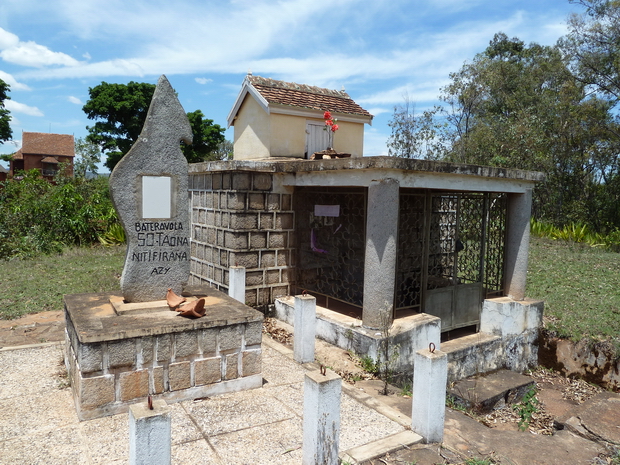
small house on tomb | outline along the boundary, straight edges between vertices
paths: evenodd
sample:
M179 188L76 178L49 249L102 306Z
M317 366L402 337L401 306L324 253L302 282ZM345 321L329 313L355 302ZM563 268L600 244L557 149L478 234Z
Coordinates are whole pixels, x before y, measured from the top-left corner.
M10 175L15 176L17 172L22 170L27 171L35 169L39 170L43 178L52 181L62 166L66 175L73 176L73 166L75 154L74 135L27 132L22 132L22 147L15 153L10 162Z
M284 158L256 156L249 145L239 144L235 126L235 158L230 161L208 162L189 165L192 226L190 284L229 289L229 267L242 265L246 270L245 300L248 305L268 309L279 319L293 325L294 295L306 292L317 298L317 336L340 347L378 359L386 341L399 351L395 369L410 372L415 352L432 344L448 353L449 377L452 381L476 374L504 368L521 371L537 364L537 339L544 304L526 299L525 291L532 189L544 176L536 172L386 157L354 157L339 159L305 160L296 153L278 152Z
M239 94L227 118L229 126L234 126L234 159L266 159L282 157L309 159L315 153L331 149L342 156L361 157L363 153L364 124L372 124L372 115L354 102L346 92L275 80L248 74L244 80ZM325 126L324 114L328 110L337 121L339 129L334 133Z

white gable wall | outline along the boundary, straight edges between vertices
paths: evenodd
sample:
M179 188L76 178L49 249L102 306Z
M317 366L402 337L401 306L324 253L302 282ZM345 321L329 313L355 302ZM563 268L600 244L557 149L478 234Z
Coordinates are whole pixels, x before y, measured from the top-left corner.
M234 125L234 159L239 160L243 160L267 158L270 156L270 148L271 126L269 116L261 106L250 95L246 95L235 120Z

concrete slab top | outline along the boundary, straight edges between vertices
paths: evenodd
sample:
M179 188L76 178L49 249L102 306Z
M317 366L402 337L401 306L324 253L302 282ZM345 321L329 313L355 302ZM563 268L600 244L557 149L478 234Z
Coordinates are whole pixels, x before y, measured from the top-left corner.
M285 159L277 158L266 160L247 160L215 161L190 164L189 173L198 173L237 170L242 171L257 171L277 173L289 173L323 171L354 170L399 170L413 172L422 172L449 175L458 175L475 176L536 183L544 180L544 174L539 172L474 165L461 164L426 160L411 159L383 156L365 157L319 160Z
M183 294L200 298L205 297L205 314L202 318L191 319L180 316L178 312L155 305L154 310L141 313L117 314L111 302L116 296L105 293L64 295L67 317L75 327L80 343L92 343L163 334L259 321L263 321L263 314L231 298L222 292L210 287L188 287Z

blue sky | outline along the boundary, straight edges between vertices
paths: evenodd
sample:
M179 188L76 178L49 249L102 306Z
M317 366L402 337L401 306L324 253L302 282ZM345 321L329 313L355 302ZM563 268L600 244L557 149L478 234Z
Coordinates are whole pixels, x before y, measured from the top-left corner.
M581 11L567 0L412 0L339 0L335 1L305 0L105 0L2 0L0 7L0 78L11 85L10 100L4 103L11 112L14 141L0 145L0 153L12 153L21 146L21 131L62 133L84 138L89 122L81 108L88 98L88 89L104 81L109 83L146 82L155 83L162 73L168 77L186 111L199 110L225 128L226 118L247 72L266 77L336 89L344 88L355 101L375 116L372 126L366 126L364 156L387 155L388 124L394 108L408 95L418 111L436 104L439 88L448 83L449 75L486 47L496 31L526 41L550 46L565 33L568 14ZM225 134L230 141L233 137L232 127Z

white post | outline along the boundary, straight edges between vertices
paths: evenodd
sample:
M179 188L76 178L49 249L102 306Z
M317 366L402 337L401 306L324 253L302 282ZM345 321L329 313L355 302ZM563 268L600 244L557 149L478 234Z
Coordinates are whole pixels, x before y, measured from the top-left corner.
M412 406L412 430L424 438L425 443L442 443L445 417L445 405L447 382L447 353L432 349L423 349L416 352L414 359L413 395Z
M164 400L152 400L153 410L149 409L148 403L142 403L131 405L129 409L129 441L130 465L171 465L171 420L170 409Z
M300 363L314 362L315 350L316 316L316 298L310 295L295 296L294 319L294 337L293 344L294 360Z
M228 295L233 298L242 303L245 304L245 293L246 271L245 267L239 266L231 266L229 270L229 290Z
M342 385L342 379L335 373L330 370L325 370L323 375L321 371L313 371L305 374L304 391L303 434L303 452L302 465L309 465L323 464L328 465L336 465L340 462L338 456L340 424L340 401Z

